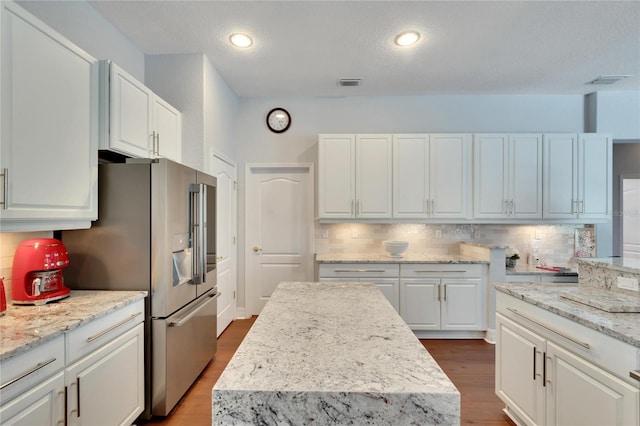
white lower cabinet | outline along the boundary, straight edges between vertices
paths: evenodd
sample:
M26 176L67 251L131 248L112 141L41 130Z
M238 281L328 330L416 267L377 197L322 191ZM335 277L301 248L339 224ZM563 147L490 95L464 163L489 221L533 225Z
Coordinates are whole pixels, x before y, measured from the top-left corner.
M19 355L0 362L0 424L37 426L44 425L79 425L94 426L131 425L144 409L144 328L143 324L144 306L141 300L85 324Z
M400 314L412 330L445 330L468 331L485 329L485 309L482 273L479 265L464 266L458 265L444 265L402 264L401 268L400 283Z
M495 391L505 404L505 413L519 425L615 425L624 426L638 425L640 421L640 389L628 377L628 371L637 365L639 351L631 346L577 324L548 312L540 315L541 308L523 306L526 302L513 303L514 298L499 293L497 301L497 319L496 370Z
M324 282L371 282L382 292L385 297L398 313L399 311L399 266L396 264L321 264L319 268L319 281Z
M92 426L105 425L131 425L144 408L144 368L143 364L144 338L143 325L140 323L134 328L72 365L65 370L65 380L68 391L67 408L67 424Z
M0 407L0 424L5 425L64 425L65 413L65 396L64 373L59 371L58 373L34 387L30 389L8 403L4 404Z

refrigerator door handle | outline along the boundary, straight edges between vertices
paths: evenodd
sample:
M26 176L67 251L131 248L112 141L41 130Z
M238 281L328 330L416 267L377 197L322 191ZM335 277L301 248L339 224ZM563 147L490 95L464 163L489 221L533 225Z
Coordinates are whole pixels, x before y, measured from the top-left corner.
M210 298L216 299L221 296L222 292L217 293L208 295L205 300L201 301L197 307L196 307L183 317L178 319L174 320L170 318L168 319L167 323L169 327L179 327L183 325L196 315L197 315L200 310L204 308L206 304L210 303Z
M201 256L201 219L201 199L201 185L197 184L190 184L190 209L191 231L192 261L193 275L191 283L196 285L202 282L200 258Z

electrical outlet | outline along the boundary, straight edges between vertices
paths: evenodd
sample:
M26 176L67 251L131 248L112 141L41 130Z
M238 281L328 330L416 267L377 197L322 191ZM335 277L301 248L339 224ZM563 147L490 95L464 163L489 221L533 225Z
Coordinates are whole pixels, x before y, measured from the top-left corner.
M637 291L640 291L639 283L637 278L633 278L623 277L618 276L617 279L617 287L623 289L639 292Z
M322 239L328 239L329 237L329 230L326 229L322 231Z
M536 229L535 232L535 238L536 240L540 240L542 238L542 234L540 230Z
M442 234L441 230L436 230L435 233L435 237L436 239L440 239L442 238Z
M359 238L359 236L358 231L354 230L352 230L352 238L355 239Z

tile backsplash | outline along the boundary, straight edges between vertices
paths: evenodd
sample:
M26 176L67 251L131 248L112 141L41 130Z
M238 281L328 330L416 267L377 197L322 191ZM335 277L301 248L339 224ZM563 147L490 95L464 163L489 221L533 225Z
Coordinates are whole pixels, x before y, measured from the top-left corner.
M3 279L7 300L11 300L11 275L14 253L20 243L21 242L27 239L36 238L50 238L53 236L53 232L49 231L43 232L34 232L12 233L0 233L0 275Z
M458 242L467 241L511 246L519 251L521 258L520 262L526 262L528 253L536 254L542 263L549 265L564 266L573 261L575 250L575 230L592 226L588 225L492 225L468 224L459 225L451 224L364 224L360 223L326 224L315 223L315 245L316 253L343 253L364 252L383 253L382 240L402 240L410 242L408 252L438 254L455 254L459 252Z

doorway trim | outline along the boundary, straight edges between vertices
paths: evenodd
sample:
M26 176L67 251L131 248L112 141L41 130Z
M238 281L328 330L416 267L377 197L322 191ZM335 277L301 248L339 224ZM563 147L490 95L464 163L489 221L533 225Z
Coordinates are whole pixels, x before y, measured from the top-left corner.
M620 256L622 257L624 253L623 219L624 207L624 196L623 191L625 179L640 179L640 174L631 173L627 174L620 174L618 184L618 205L615 207L614 214L618 216L615 221L611 221L615 223L613 231L614 235L617 236L617 249Z

